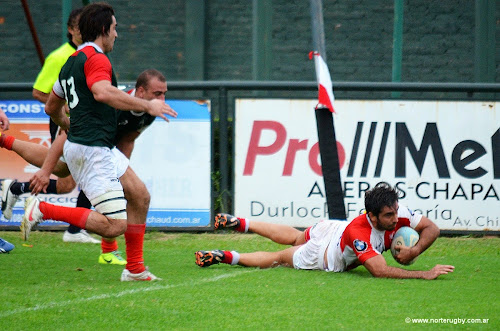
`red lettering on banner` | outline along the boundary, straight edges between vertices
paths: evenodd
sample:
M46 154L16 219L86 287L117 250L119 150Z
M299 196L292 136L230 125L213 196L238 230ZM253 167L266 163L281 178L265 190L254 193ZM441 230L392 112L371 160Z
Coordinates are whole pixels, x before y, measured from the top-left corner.
M322 176L322 169L319 158L320 153L319 148L319 142L316 142L311 148L308 159L311 170L315 173L320 176Z
M282 149L286 141L287 133L286 129L281 123L273 121L254 121L246 158L243 174L244 176L253 175L256 160L258 155L271 155L276 153ZM297 152L301 150L307 150L308 144L308 139L302 140L291 138L289 142L283 169L282 176L291 176L293 172ZM312 171L322 177L322 170L319 157L319 144L317 141L311 148L308 154L308 162ZM259 146L261 135L264 130L272 130L276 135L275 140L268 146ZM340 169L343 167L345 160L345 151L341 143L337 141L337 146Z
M297 139L290 139L286 157L285 162L285 163L282 175L285 176L291 176L292 174L294 164L297 151L300 150L307 150L308 140L304 140L300 141Z
M254 123L251 136L247 153L243 175L252 175L254 168L257 155L268 155L273 154L280 150L283 146L286 140L286 130L284 126L280 123L272 121L254 121ZM259 146L260 138L263 130L273 130L276 134L276 139L271 145L267 146Z

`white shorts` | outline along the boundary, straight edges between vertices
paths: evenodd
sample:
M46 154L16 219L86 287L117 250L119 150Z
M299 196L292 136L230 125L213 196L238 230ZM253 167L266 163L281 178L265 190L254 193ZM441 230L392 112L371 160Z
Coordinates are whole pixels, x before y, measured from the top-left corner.
M293 259L293 264L295 269L320 270L332 271L330 266L326 267L324 261L325 252L330 244L336 245L336 241L340 241L341 236L349 222L336 220L323 220L313 226L310 231L310 240L305 243L294 252Z
M118 161L117 168L117 174L119 178L125 173L129 165L129 160L120 150L115 147L114 146L112 150L111 148L111 152L114 154ZM67 163L65 158L63 154L59 159L63 163L67 164Z
M67 140L64 145L64 158L69 170L75 181L85 193L88 199L91 201L111 191L121 191L123 194L123 188L119 179L125 172L128 167L129 160L116 148L110 149L106 147L87 146L79 144L73 143Z

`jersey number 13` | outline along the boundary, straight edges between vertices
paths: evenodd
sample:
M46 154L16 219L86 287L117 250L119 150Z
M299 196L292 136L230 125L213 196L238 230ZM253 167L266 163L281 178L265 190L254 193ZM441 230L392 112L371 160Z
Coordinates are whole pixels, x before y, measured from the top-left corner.
M73 109L78 105L79 99L75 89L74 77L72 75L69 79L61 81L61 84L64 91L66 100L70 109Z

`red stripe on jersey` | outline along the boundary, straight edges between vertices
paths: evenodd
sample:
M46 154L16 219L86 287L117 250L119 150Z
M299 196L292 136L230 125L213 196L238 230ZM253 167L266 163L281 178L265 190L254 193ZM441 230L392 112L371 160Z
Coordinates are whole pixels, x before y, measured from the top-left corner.
M66 100L65 99L64 97L60 97L54 90L55 89L52 89L52 93L58 98L62 100Z
M370 224L366 219L367 215L363 214L354 219L346 228L341 239L340 246L343 253L346 246L349 246L353 251L360 263L363 264L366 260L379 254L374 249L371 242L371 236L372 228Z
M87 59L84 66L84 72L86 79L87 85L90 91L94 83L99 81L106 80L110 82L112 81L112 67L110 62L108 58L102 53L97 52L92 46L88 46L79 51L86 53Z
M310 240L310 232L312 228L312 227L313 226L309 227L304 231L305 240L306 242Z

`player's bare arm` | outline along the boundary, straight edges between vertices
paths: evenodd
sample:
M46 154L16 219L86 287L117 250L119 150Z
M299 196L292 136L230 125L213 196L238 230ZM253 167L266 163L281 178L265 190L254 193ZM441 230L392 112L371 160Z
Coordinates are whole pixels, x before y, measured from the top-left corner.
M131 96L115 87L107 80L101 80L92 85L91 90L96 101L107 104L112 107L120 110L127 111L133 110L138 111L146 112L151 115L163 118L164 120L168 122L166 115L176 117L177 113L167 104L164 101L155 99L149 101Z
M434 279L441 275L447 274L454 271L454 266L448 265L437 265L430 270L426 271L421 271L407 270L395 267L388 266L383 256L379 254L365 261L364 265L369 272L375 277L380 278L387 278L410 279L425 279L429 280Z
M33 89L32 92L32 96L37 100L45 104L46 103L47 103L49 96L49 94L48 94L36 89Z
M50 116L54 122L64 130L69 129L70 122L65 110L66 100L62 99L55 95L53 91L49 94L49 97L45 106L45 110L46 114Z
M137 131L133 131L123 135L117 143L116 146L129 160L130 158L135 145L135 141L141 133Z
M394 258L401 264L406 264L424 252L427 248L431 246L440 234L440 230L431 220L424 216L423 216L418 225L415 229L419 234L420 238L417 244L411 248L399 246L394 247L401 252Z
M51 146L41 168L31 177L30 182L30 188L33 195L37 195L41 192L47 193L46 190L50 180L50 175L58 163L59 159L63 153L63 147L67 137L66 133L63 131L57 138Z

